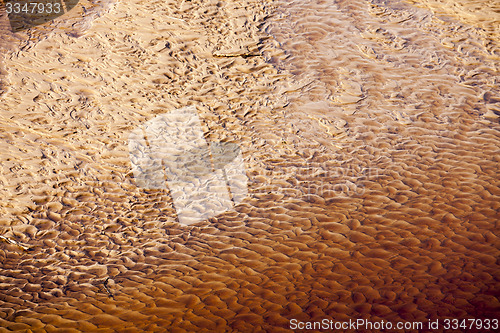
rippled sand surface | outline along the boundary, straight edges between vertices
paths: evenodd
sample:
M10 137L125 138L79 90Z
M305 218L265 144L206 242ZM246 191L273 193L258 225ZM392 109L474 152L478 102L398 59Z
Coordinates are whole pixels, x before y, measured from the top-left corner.
M495 2L385 1L277 1L264 5L258 1L147 1L123 1L96 10L91 20L78 20L78 11L50 25L2 38L2 48L9 50L3 60L5 92L0 98L0 332L18 331L49 332L108 332L289 331L289 321L368 319L372 321L423 321L448 318L499 318L499 273L500 163L498 9ZM156 116L184 106L195 106L207 140L239 142L249 177L248 197L233 210L192 226L179 225L169 191L138 189L132 174L127 143L129 133Z

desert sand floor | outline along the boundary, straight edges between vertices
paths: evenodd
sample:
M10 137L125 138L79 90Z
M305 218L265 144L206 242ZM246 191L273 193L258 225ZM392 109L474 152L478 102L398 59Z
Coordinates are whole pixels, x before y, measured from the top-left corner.
M500 133L498 17L461 0L465 9L435 1L406 3L397 1L282 2L193 0L189 1L131 0L110 4L82 21L77 10L48 25L5 37L2 46L9 49L3 61L5 93L0 97L0 297L0 332L288 332L291 318L303 321L323 320L421 321L450 318L498 318L499 309ZM169 190L138 189L132 173L127 142L129 133L153 117L184 106L196 107L207 141L235 141L241 146L249 180L247 198L233 210L189 227L178 223Z

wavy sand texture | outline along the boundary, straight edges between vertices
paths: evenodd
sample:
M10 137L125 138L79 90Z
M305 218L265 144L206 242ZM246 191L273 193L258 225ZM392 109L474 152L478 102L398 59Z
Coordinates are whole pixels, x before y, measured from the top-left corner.
M0 243L0 331L121 332L288 331L289 320L353 319L426 321L430 318L495 317L498 313L499 191L498 55L487 36L464 23L443 21L429 11L395 1L380 2L360 1L277 3L277 12L258 1L122 1L82 35L65 26L22 52L10 52L5 59L11 90L0 98L0 224L5 238L31 247L29 252L7 242ZM233 211L189 227L177 224L173 203L167 190L145 190L135 187L127 147L128 133L155 116L186 105L196 106L207 140L239 142L250 179L249 197Z

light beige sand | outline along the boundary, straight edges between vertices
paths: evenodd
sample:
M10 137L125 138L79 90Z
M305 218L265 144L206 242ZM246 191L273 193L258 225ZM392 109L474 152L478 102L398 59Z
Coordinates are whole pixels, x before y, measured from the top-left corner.
M406 10L397 11L359 1L341 1L335 10L325 6L320 14L309 14L307 1L294 19L276 14L264 21L274 10L258 1L152 1L122 1L85 31L68 23L61 31L19 53L10 53L5 61L10 88L0 99L0 223L4 237L0 247L0 331L112 332L287 331L290 320L352 319L425 321L429 318L493 317L498 314L498 227L500 205L498 105L498 54L485 35L433 18L429 21L416 19L416 26L403 26ZM242 146L250 180L249 197L233 211L190 228L178 224L169 191L137 189L133 180L127 147L128 133L160 113L188 105L197 107L207 139L236 141ZM323 53L333 40L320 38L326 30L339 46L333 54ZM418 31L416 44L407 43L412 31ZM261 23L274 37L259 31ZM429 52L415 52L414 44ZM468 32L474 39L462 42ZM16 244L31 247L25 252Z

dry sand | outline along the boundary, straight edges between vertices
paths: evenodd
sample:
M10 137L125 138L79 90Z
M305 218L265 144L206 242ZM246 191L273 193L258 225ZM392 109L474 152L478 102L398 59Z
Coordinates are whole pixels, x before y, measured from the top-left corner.
M436 1L412 5L396 2L340 1L334 6L322 1L291 5L279 2L265 5L259 1L148 1L126 1L96 10L94 20L79 21L77 11L52 24L4 38L2 46L10 48L3 65L8 74L5 93L0 97L0 223L3 237L0 246L0 331L77 332L289 331L289 321L368 319L374 321L424 321L439 318L498 318L500 183L498 172L500 164L498 48L498 16L482 20L479 14L458 21L456 12ZM127 141L128 133L157 115L188 105L196 106L207 140L238 142L242 148L249 178L249 197L234 210L188 228L178 224L169 191L137 189L131 171Z

